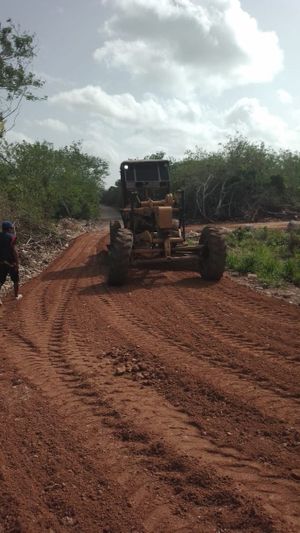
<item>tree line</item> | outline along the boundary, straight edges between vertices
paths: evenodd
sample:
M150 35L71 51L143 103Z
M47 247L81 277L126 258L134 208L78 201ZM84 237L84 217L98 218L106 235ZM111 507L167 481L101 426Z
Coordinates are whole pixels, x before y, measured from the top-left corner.
M2 139L0 146L0 211L2 219L8 218L31 228L40 227L61 217L69 217L87 219L98 218L100 210L100 200L104 185L104 180L108 171L108 165L106 161L98 157L92 156L84 152L80 143L76 143L57 149L52 144L45 142L36 142L32 144L24 141L20 143L9 143Z
M81 143L73 143L69 146L57 148L46 142L26 143L9 143L5 141L5 132L12 127L22 100L36 101L46 97L35 94L45 83L29 70L36 53L35 36L23 31L9 19L4 23L0 23L0 213L2 218L8 217L33 226L64 216L79 218L92 218L98 216L100 199L104 186L104 180L108 173L108 163L101 158L91 156L83 152ZM188 219L219 220L241 218L253 220L266 215L279 215L284 212L293 214L300 212L300 153L287 150L275 150L262 143L252 142L238 135L220 146L218 150L208 151L198 147L185 153L184 157L178 160L170 158L170 173L172 190L185 189L186 212ZM104 192L102 201L110 205L121 206L120 181L115 185ZM145 156L145 159L165 158L164 151Z
M265 216L275 216L300 214L300 153L287 150L276 150L267 146L263 143L252 142L242 136L238 135L221 145L218 150L209 151L198 148L192 151L187 151L182 159L170 158L170 177L172 190L185 189L186 215L191 220L214 220L243 219L255 220ZM104 192L103 201L111 205L119 206L121 201L120 184L118 180L115 185ZM164 153L159 152L150 156L156 158L166 157Z
M0 24L0 215L2 219L9 218L31 228L45 226L51 221L64 216L87 219L99 217L100 199L108 169L108 163L101 158L92 156L84 152L80 143L76 142L62 148L56 148L48 142L22 143L10 143L5 140L5 134L13 125L23 100L34 101L41 100L46 97L37 95L36 91L44 86L44 81L37 77L30 69L33 60L36 55L36 46L35 35L23 31L10 19Z

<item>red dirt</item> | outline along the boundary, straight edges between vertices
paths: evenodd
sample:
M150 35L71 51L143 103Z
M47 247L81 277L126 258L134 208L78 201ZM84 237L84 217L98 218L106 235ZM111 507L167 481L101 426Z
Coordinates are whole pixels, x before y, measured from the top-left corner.
M300 532L300 423L299 400L300 356L299 309L236 284L226 276L217 284L205 283L193 272L132 272L127 287L111 289L105 283L105 270L99 253L105 249L106 233L103 229L101 239L96 232L82 235L41 275L24 286L22 303L6 300L0 324L0 413L2 428L0 435L0 532L174 532Z

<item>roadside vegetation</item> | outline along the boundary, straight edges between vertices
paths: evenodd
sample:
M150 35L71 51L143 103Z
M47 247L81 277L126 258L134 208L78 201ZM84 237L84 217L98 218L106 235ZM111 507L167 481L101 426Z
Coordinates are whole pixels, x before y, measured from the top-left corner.
M172 183L174 189L185 188L187 217L191 219L201 219L205 221L243 219L254 221L258 220L266 216L271 217L300 212L300 153L287 150L276 150L268 147L263 143L252 142L242 136L237 135L220 146L219 150L210 152L197 148L196 150L187 152L183 160L172 163L171 169Z
M101 195L104 185L104 179L107 173L108 165L103 159L83 153L80 143L74 143L63 148L57 149L52 145L46 142L40 143L8 143L2 140L0 147L0 211L2 219L7 218L16 222L17 226L34 230L49 226L53 222L65 217L80 219L94 219L99 216Z
M51 232L51 223L65 217L90 220L98 217L100 210L100 200L108 170L108 163L101 158L92 156L84 152L80 143L75 142L59 149L46 141L33 143L25 142L8 143L5 134L14 127L14 122L20 111L23 100L36 101L46 99L44 95L38 93L45 83L35 75L32 68L32 62L36 54L36 35L25 32L9 18L4 23L0 22L0 219L12 219L23 232Z
M33 101L46 99L39 92L45 83L34 74L32 62L36 54L35 36L23 31L10 20L0 24L0 218L13 220L26 236L39 232L51 233L53 224L64 217L89 220L98 219L100 212L100 202L117 207L121 205L120 182L104 191L104 183L108 173L108 163L100 157L94 157L84 152L80 143L74 142L68 146L58 148L47 142L6 142L6 132L13 127L23 100ZM293 217L300 213L300 153L287 150L275 150L262 143L252 142L242 136L238 135L219 146L219 150L207 151L200 147L187 151L182 159L170 158L171 186L173 190L185 189L186 219L192 221L213 222L219 220L245 220L254 221L267 217ZM228 238L229 253L228 267L242 273L253 273L264 283L274 285L287 281L300 285L300 267L299 234L288 234L266 230L233 232ZM167 157L163 151L145 156L145 159L159 159Z
M290 232L267 229L266 227L261 229L254 229L240 228L227 235L228 254L227 261L227 267L242 274L255 274L260 282L271 287L277 287L282 285L287 282L300 286L300 230Z
M185 189L186 214L188 221L195 221L212 222L218 220L241 220L256 221L266 216L271 217L287 216L291 218L300 212L300 153L287 150L276 150L268 147L263 143L252 142L242 136L237 135L223 144L215 151L206 151L199 147L192 151L187 151L184 157L180 160L171 159L170 171L171 175L171 185L173 190ZM118 180L114 186L105 191L104 200L110 205L118 206L120 202L120 184ZM166 157L162 151L147 157L157 158Z

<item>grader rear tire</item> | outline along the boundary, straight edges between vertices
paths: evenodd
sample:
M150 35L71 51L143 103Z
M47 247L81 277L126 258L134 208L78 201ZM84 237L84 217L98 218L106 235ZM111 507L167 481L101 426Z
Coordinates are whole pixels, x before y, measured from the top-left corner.
M226 245L224 236L218 228L211 226L205 226L200 237L199 244L204 246L200 253L199 262L199 270L203 279L209 281L219 281L223 275L225 269L226 259Z
M123 285L127 280L133 241L133 236L131 231L125 228L115 228L114 237L112 240L109 251L109 264L108 283L111 285Z

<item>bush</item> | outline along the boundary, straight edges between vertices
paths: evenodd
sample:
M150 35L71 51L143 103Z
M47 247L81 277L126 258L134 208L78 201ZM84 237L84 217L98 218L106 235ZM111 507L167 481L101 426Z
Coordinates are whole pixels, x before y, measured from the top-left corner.
M5 218L10 218L32 228L47 224L52 220L64 217L82 218L89 219L98 217L100 210L100 201L103 189L103 183L108 171L108 165L104 160L87 154L83 152L79 143L74 143L69 146L56 150L50 143L7 143L3 140L0 144L0 217Z
M241 251L236 251L235 253L229 252L227 260L227 266L231 269L244 274L247 273L255 273L255 259L254 254L250 252L244 255Z
M288 259L284 265L283 276L286 281L293 283L297 286L300 286L300 253L298 253L295 257L291 258Z
M289 282L300 285L300 257L299 246L295 248L292 257L289 244L291 239L286 232L282 232L265 228L251 231L239 228L227 236L228 250L227 267L243 274L250 273L255 273L260 281L269 286L278 286L285 282Z

